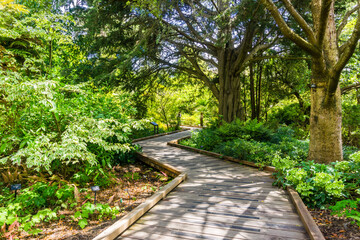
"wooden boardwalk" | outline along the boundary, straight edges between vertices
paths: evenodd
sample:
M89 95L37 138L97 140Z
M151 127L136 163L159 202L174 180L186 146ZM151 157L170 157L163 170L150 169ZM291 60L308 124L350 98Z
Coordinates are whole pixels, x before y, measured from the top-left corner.
M309 239L301 221L287 195L284 191L271 185L273 180L269 177L271 174L249 167L207 156L168 146L166 142L186 136L191 133L187 131L179 133L138 142L143 148L143 152L156 159L169 164L179 169L188 171L188 179L154 207L121 235L117 239L150 239L162 240L185 239L207 239L214 240L237 239Z

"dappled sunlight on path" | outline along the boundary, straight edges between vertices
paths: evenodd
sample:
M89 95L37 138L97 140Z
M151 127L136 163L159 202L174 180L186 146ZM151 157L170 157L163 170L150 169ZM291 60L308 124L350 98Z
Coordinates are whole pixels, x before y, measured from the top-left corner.
M187 136L191 133L188 131L138 142L143 147L143 152L152 157L188 173L188 179L180 185L162 201L155 206L117 239L155 239L159 240L184 239L262 239L308 239L308 236L299 217L295 211L284 190L272 186L271 174L249 167L169 146L165 143L172 140Z

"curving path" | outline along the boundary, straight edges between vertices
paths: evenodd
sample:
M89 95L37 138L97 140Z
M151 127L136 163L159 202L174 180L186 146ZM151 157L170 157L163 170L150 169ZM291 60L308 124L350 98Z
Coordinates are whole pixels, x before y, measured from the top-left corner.
M188 171L188 179L178 187L121 235L116 239L147 239L151 240L196 239L225 240L230 239L309 239L302 223L285 191L272 186L271 174L249 167L169 146L165 143L191 134L187 131L138 142L143 148L143 152L156 159L171 165L183 171Z

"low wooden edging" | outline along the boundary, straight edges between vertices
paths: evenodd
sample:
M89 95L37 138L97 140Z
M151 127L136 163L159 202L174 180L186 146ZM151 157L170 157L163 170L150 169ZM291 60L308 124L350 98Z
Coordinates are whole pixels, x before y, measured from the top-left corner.
M325 240L325 239L322 233L313 219L299 195L292 187L287 187L287 191L290 196L290 198L295 206L296 209L303 223L305 228L309 235L312 240Z
M300 218L303 223L306 230L312 240L325 240L324 236L313 219L310 213L297 192L291 186L286 188L288 194L289 194L290 198L294 205L298 214L299 214ZM251 167L260 168L255 163L243 160L241 160L231 157L212 152L191 147L178 144L181 140L192 138L188 136L182 138L171 141L167 143L168 145L184 149L203 154L234 162L240 163ZM266 166L261 168L270 172L276 172L275 168L270 166Z
M165 186L154 194L144 202L130 212L112 225L103 232L94 238L93 240L113 240L121 234L148 211L160 201L166 197L168 193L172 191L176 187L187 178L187 172L181 172L177 169L167 164L161 162L150 157L143 153L137 153L137 157L142 161L164 172L170 176L176 177L172 181Z
M150 139L158 137L172 134L181 132L189 130L190 129L185 127L183 128L182 129L170 132L158 134L153 135L141 138L139 138L132 140L132 144L133 143L141 141Z
M257 168L261 168L259 166L252 162L246 161L247 160L242 160L216 153L191 147L182 145L179 144L179 141L190 138L192 137L189 136L174 140L167 143L168 145L184 149L203 154L210 156L216 157L222 159L234 162L243 164L249 166ZM271 172L276 172L275 168L270 166L265 166L261 169Z

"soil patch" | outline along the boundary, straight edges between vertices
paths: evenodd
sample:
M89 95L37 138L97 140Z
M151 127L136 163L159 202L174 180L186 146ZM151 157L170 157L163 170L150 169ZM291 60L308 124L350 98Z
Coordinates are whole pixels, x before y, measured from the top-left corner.
M352 221L351 219L347 219L343 217L332 216L330 213L331 211L327 209L323 210L315 210L309 209L310 213L326 239L333 240L343 239L350 240L360 240L360 230L359 226L355 223L351 223Z
M108 203L111 206L119 206L121 210L115 219L104 219L98 220L95 216L88 219L89 225L82 230L73 218L75 211L65 210L58 212L58 216L62 216L59 220L48 223L42 223L36 226L43 231L35 237L23 232L14 238L27 239L40 239L51 240L55 239L68 240L83 240L92 239L125 215L142 203L155 192L160 188L173 179L164 173L152 168L141 162L115 167L116 175L120 183L103 189L97 193L96 202L104 204ZM82 205L88 201L93 201L94 194L89 189L80 193ZM91 195L91 200L88 196Z

